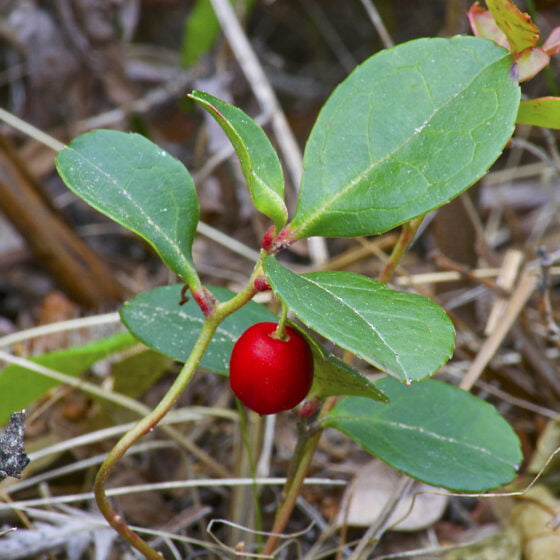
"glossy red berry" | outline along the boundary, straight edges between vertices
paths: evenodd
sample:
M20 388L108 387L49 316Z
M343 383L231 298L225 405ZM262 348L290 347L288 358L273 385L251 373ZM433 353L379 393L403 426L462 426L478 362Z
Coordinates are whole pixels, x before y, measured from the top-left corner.
M311 387L313 375L313 360L309 345L303 336L290 327L285 327L285 341L274 336L278 325L270 322L256 323L244 332L234 346L230 361L230 384L234 393L244 405L262 415L273 414L293 408L306 397Z

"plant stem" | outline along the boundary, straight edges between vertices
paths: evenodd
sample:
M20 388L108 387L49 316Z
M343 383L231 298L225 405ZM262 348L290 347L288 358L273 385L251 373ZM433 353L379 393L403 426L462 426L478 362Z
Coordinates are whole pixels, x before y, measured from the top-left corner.
M309 437L308 431L304 428L300 432L296 446L296 450L292 459L288 478L283 490L283 499L281 504L277 511L274 523L269 537L262 552L262 556L271 555L277 547L279 539L279 534L283 532L290 518L301 490L323 430L321 427ZM318 420L324 418L337 401L337 397L329 397L326 400L318 416Z
M285 333L286 321L287 323L288 307L282 302L280 314L278 319L278 323L277 327L273 336L281 340L286 340L287 337Z
M110 452L98 471L94 485L94 493L98 507L108 522L126 541L140 552L149 560L161 560L162 556L130 528L120 515L112 508L105 492L105 485L110 474L117 462L140 437L152 431L157 424L170 409L183 391L193 376L217 328L226 317L247 303L256 293L253 283L260 269L261 260L265 253L261 251L261 255L245 288L230 300L223 303L216 303L211 314L207 316L192 351L179 374L166 394L155 408L122 437Z
M406 250L412 241L425 216L421 216L403 224L399 238L393 249L388 262L378 278L379 282L387 283L394 272Z
M131 430L124 435L110 452L98 471L94 485L94 492L99 509L112 527L127 541L150 560L159 560L163 557L131 529L122 518L111 506L105 492L105 485L110 473L118 461L136 440L145 434L151 432L159 421L167 413L192 377L219 323L207 320L204 323L198 338L187 361L171 387L152 412L139 421Z
M271 555L277 547L280 533L282 533L290 518L319 441L323 430L320 428L310 437L305 429L300 432L291 465L288 478L283 490L283 500L277 512L271 533L262 551L263 555ZM423 215L403 225L400 236L395 245L387 264L379 277L379 281L387 283L414 237L424 218ZM318 417L318 421L325 417L337 401L337 397L329 397L325 402ZM347 359L352 361L348 355Z

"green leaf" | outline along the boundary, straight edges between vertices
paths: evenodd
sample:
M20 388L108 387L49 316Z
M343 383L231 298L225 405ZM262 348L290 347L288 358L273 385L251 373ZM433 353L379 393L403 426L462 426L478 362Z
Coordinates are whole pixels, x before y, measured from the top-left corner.
M307 398L316 397L321 400L330 396L362 396L383 402L387 402L386 396L376 388L374 384L356 370L329 352L313 337L296 323L289 321L290 326L302 334L308 342L312 351L314 368L313 383Z
M314 351L314 373L313 384L308 397L316 396L322 399L331 396L359 396L383 402L388 402L387 398L375 385L356 370L335 356L331 355L316 356Z
M284 200L284 181L282 168L276 152L262 128L240 109L206 93L199 91L193 91L189 96L199 103L218 123L224 131L235 149L254 204L257 209L272 220L278 231L284 226L287 220L287 210Z
M57 351L30 358L30 361L65 374L75 376L84 372L97 362L115 353L123 351L138 342L128 333L121 333L83 345L77 346L64 350ZM11 413L24 408L39 398L51 389L57 386L59 382L23 367L15 365L9 365L0 372L0 426L8 420Z
M79 136L68 146L59 152L56 159L58 172L68 187L91 206L142 237L153 246L165 264L192 287L201 284L192 262L191 248L199 216L198 200L192 179L184 166L177 160L143 136L108 130L98 130Z
M192 66L202 56L212 48L218 36L220 30L220 26L213 9L210 0L196 0L195 4L185 22L182 40L181 57L182 64L187 67ZM245 14L250 11L254 3L254 0L244 0ZM236 8L239 8L239 2L236 2ZM230 0L232 4L234 0Z
M161 353L184 363L190 354L204 321L204 317L198 305L192 299L180 307L182 285L171 285L157 288L139 295L123 306L120 311L122 321L134 335L148 346ZM202 359L200 365L204 369L225 375L229 374L229 358L234 344L242 333L250 326L258 322L267 321L276 321L277 317L263 306L251 301L221 323ZM220 300L225 300L234 296L234 292L218 287L210 287L211 292Z
M426 483L458 491L479 492L498 487L512 480L522 459L519 441L514 431L491 405L456 387L434 380L428 380L408 386L386 377L375 385L391 399L387 405L359 397L345 398L336 405L326 418L324 425L342 431L368 451L396 469Z
M373 365L402 381L419 380L433 373L451 357L454 344L454 331L452 323L441 307L430 300L419 295L395 291L372 279L354 273L329 271L297 275L282 266L272 256L264 259L264 270L274 292L306 326Z
M111 376L114 381L112 391L133 399L138 399L147 391L154 386L159 379L166 373L171 373L177 369L174 363L170 358L140 344L141 348L138 352L129 353L111 366ZM113 424L136 420L138 417L138 413L118 405L110 400L94 397L97 405L109 415L108 421Z
M197 0L188 17L185 21L182 40L181 59L183 66L188 67L194 64L203 55L211 49L219 33L220 27L211 4L210 0Z
M520 95L519 86L511 75L512 59L507 51L488 41L471 37L418 39L376 54L356 69L339 85L323 107L305 148L303 178L296 212L290 227L296 239L311 236L335 236L348 237L381 233L444 204L478 180L496 159L513 133Z
M136 399L153 386L163 374L169 371L172 364L172 360L162 354L142 346L143 350L125 357L117 363L112 366L111 373L114 379L113 390L118 393ZM113 407L114 403L104 400L100 402Z
M544 127L554 129L560 129L560 98L554 97L545 97L521 101L517 118L517 123Z

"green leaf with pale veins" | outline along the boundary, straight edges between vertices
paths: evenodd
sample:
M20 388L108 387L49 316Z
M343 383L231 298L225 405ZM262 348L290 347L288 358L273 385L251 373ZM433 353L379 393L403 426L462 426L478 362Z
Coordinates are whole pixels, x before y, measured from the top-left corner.
M284 181L282 168L276 152L262 128L242 110L228 103L201 91L194 91L189 95L197 102L216 120L231 142L238 156L243 174L248 186L254 204L257 210L271 219L278 231L284 226L287 220L287 210L284 200Z
M152 245L167 266L192 287L200 284L191 255L193 240L199 218L199 205L192 178L182 163L141 135L109 130L97 130L79 136L57 154L56 163L58 172L68 188L98 211L139 235Z
M134 336L156 351L182 362L187 361L202 327L205 318L196 302L192 299L180 306L182 285L173 285L156 288L138 295L120 309L120 314L123 322ZM258 322L270 321L275 322L278 318L265 307L255 302L251 301L221 322L200 363L200 367L224 375L229 374L229 359L233 346L242 333L249 327ZM218 287L210 287L211 292L220 300L224 301L234 296L234 292Z
M327 416L324 425L340 430L368 451L396 469L429 484L458 491L479 492L498 487L512 481L522 460L519 440L514 431L493 406L454 386L434 380L427 380L408 386L386 377L374 384L389 397L389 403L382 403L359 397L349 397L340 401Z
M368 398L383 402L387 402L387 398L375 385L356 370L332 354L319 358L314 355L314 369L313 384L308 397L316 396L322 399L331 396L359 396Z
M427 298L414 294L391 290L382 283L358 274L329 271L297 275L279 264L275 257L265 257L264 270L275 294L303 324L340 346L380 369L402 381L419 380L432 374L451 357L454 345L454 329L450 320L441 307Z
M322 109L305 148L303 177L296 213L289 227L296 239L312 236L332 236L349 237L381 233L446 203L478 180L494 162L513 133L520 97L519 87L511 72L513 60L506 50L486 40L470 37L417 39L376 54L353 71L336 89Z

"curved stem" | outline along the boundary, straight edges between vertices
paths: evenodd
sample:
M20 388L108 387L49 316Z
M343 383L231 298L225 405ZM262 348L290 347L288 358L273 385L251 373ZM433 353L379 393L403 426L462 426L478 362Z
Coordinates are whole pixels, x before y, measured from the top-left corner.
M101 512L113 528L134 547L151 560L162 558L161 554L156 551L145 541L135 533L115 511L110 504L105 492L105 485L109 475L119 459L123 456L133 443L143 435L153 430L156 425L172 406L192 377L219 323L215 321L205 321L189 358L169 390L153 411L142 419L128 432L124 435L110 452L98 471L94 485L94 492L97 504Z
M108 455L98 471L94 485L94 493L98 507L110 525L128 542L149 560L161 560L162 556L128 526L122 517L112 508L105 491L105 485L110 474L117 462L136 441L143 435L152 431L157 424L170 409L192 378L218 326L225 318L248 302L255 295L254 280L258 273L262 257L266 253L262 252L246 287L229 301L222 303L216 303L211 313L206 318L192 351L179 374L166 394L154 409L122 437Z

